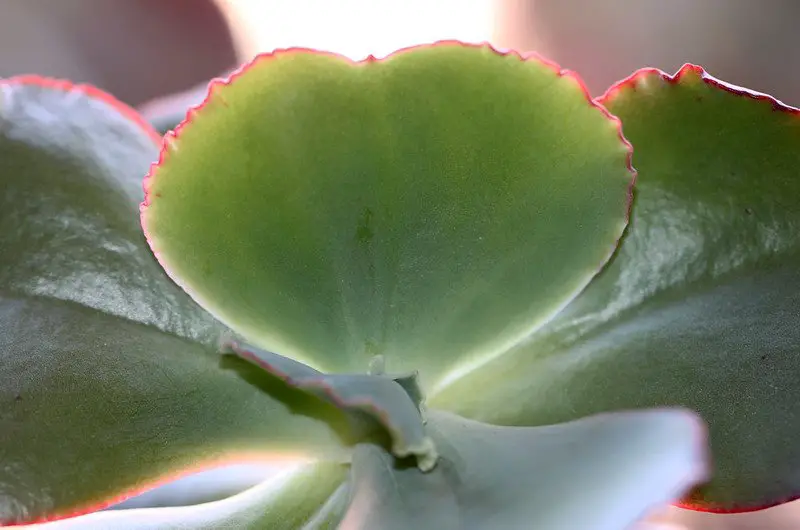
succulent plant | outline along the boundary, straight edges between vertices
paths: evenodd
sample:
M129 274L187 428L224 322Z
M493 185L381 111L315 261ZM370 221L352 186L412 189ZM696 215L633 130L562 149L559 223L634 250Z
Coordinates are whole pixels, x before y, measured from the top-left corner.
M314 50L290 49L263 55L208 89L208 98L162 139L138 114L97 89L33 77L0 80L0 523L48 523L43 528L464 529L507 528L623 530L669 501L698 510L730 512L764 508L795 498L798 485L797 353L800 342L800 124L796 111L767 96L729 85L688 64L673 77L652 69L640 70L593 101L577 76L537 56L445 41L359 62ZM197 470L230 463L302 459L302 466L229 498L192 506L102 511L105 507Z

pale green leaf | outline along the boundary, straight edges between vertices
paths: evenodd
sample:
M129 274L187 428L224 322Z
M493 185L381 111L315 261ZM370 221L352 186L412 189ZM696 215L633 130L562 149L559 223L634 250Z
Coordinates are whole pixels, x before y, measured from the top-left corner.
M461 370L487 361L544 322L586 285L610 256L626 224L633 175L628 166L629 147L620 137L618 123L589 101L579 81L536 58L499 53L485 46L442 43L405 50L382 60L355 64L341 57L304 50L289 50L259 57L225 83L214 84L207 102L167 139L161 161L149 177L142 221L154 252L171 276L205 307L253 344L328 372L364 373L372 357L382 353L393 371L419 371L428 389Z

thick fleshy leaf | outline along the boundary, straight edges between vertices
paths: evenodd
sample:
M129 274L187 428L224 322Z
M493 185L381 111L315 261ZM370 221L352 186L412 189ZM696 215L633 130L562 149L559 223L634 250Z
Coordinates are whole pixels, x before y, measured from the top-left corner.
M142 177L158 155L158 135L131 110L92 87L71 85L66 82L26 77L0 81L0 181L3 185L0 200L0 292L73 301L102 311L147 324L177 335L214 345L222 327L169 280L147 249L136 214L142 195Z
M181 473L216 463L247 458L264 459L327 453L332 458L346 458L351 440L348 419L337 409L294 389L240 360L220 360L215 344L223 328L169 280L153 259L140 232L137 205L143 196L136 183L156 154L151 132L127 117L128 110L90 88L34 79L0 81L0 338L0 523L31 521L95 509Z
M369 416L374 422L383 426L392 439L392 454L401 458L414 455L421 470L428 471L435 465L437 458L436 450L432 441L425 433L424 422L418 405L400 384L386 374L325 374L290 358L235 342L229 342L226 346L229 352L249 361L285 382L291 387L302 390L345 411L352 411L354 419L363 414Z
M578 79L532 57L527 60L482 46L441 43L398 52L385 59L354 63L334 55L294 49L260 57L225 83L213 84L208 101L166 139L160 163L150 172L142 218L151 246L164 267L196 300L252 343L328 372L364 372L372 356L382 354L398 372L420 369L424 384L431 385L451 372L487 361L542 323L585 286L611 254L625 226L633 174L628 165L629 147L619 134L618 123L589 101Z
M194 506L163 508L147 508L100 512L70 519L43 524L24 527L29 530L216 530L335 530L346 508L348 499L347 470L343 465L329 464L311 464L298 471L286 472L262 484L226 499Z
M625 133L635 145L634 162L640 172L631 224L617 256L590 287L540 333L479 372L474 372L430 399L431 406L450 407L459 413L485 421L517 425L546 424L620 408L679 405L698 411L709 424L714 466L713 481L694 492L684 505L711 511L741 511L775 505L800 495L800 446L797 442L800 414L796 405L800 390L800 165L800 115L772 99L723 84L695 66L686 66L674 78L655 70L643 70L610 91L602 101L622 119ZM475 395L474 388L490 388L494 391Z
M366 444L358 445L352 461L352 501L340 527L345 530L432 528L443 530L527 529L548 530L620 530L628 527L651 510L676 498L706 475L704 426L696 416L681 410L656 410L600 415L561 425L534 428L498 427L471 421L451 414L431 411L428 427L441 452L440 462L431 473L422 473L412 465L398 464L382 447Z

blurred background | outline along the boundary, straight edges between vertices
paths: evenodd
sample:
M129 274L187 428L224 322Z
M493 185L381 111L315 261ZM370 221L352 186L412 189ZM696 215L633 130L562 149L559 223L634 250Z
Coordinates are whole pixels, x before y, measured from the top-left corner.
M189 89L227 71L257 52L293 45L324 47L349 55L384 54L400 46L436 39L489 40L502 47L536 51L579 73L596 96L612 83L643 66L655 66L672 73L685 62L697 62L724 80L771 94L788 103L800 104L800 32L794 31L800 10L797 0L565 0L407 0L67 0L0 0L0 77L23 73L35 73L92 83L136 107L155 98Z
M800 31L796 31L800 2L793 0L457 0L0 0L0 77L31 73L94 84L141 110L163 131L180 121L187 107L202 100L208 79L224 74L258 53L281 47L302 46L332 50L357 59L372 53L379 56L404 46L451 37L472 42L490 41L500 47L535 51L582 75L593 95L600 95L610 84L647 65L673 73L685 62L697 63L722 80L774 95L790 105L800 105ZM733 515L712 515L669 508L651 518L677 529L740 530L796 530L800 528L800 502L752 513ZM129 501L126 506L182 504L218 497L262 480L271 470L251 467L222 475L217 472L165 489Z
M206 0L0 0L0 78L22 73L34 73L93 84L110 92L131 105L138 105L154 97L179 91L216 75L237 62L230 30L214 3Z

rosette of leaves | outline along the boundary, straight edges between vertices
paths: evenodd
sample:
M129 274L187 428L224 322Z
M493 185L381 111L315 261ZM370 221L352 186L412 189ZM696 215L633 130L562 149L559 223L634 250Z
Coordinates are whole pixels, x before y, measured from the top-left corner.
M36 79L13 79L0 83L0 166L3 184L0 285L0 521L13 524L57 519L52 528L571 528L622 529L706 479L703 424L686 408L697 410L710 427L714 477L684 502L718 511L761 507L787 500L796 488L791 407L796 388L791 362L797 338L797 244L796 115L775 101L725 86L693 68L674 78L644 70L593 103L575 76L537 58L442 42L359 63L310 50L289 50L259 57L225 82L213 84L206 102L163 140L161 156L146 178L140 225L141 178L158 155L156 137L133 112L95 90ZM89 513L193 470L231 462L305 458L307 465L231 498L196 506ZM622 119L640 172L635 193L630 145L603 104ZM738 382L737 408L723 401ZM764 427L764 418L779 412L783 423ZM770 360L759 370L747 370L755 359Z

